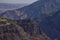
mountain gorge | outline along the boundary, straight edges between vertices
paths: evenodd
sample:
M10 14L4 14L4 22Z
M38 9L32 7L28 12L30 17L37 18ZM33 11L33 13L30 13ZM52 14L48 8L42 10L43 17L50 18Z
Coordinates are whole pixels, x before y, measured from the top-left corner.
M14 20L17 21L17 24L21 25L27 33L31 34L31 35L34 34L32 33L33 31L30 31L33 30L35 26L34 27L33 26L28 27L29 25L27 25L29 21L28 21L28 18L30 20L32 19L34 21L38 24L38 27L37 28L39 28L38 30L39 30L39 32L40 32L40 30L43 32L48 36L53 39L52 40L56 39L56 40L59 40L60 39L60 28L59 27L60 27L59 23L60 24L60 0L38 0L37 2L34 2L33 4L18 9L15 9L15 10L9 10L5 12L0 15L1 17L4 17L4 18L11 19L11 20ZM27 30L25 29L25 26L26 26ZM27 19L26 21L25 19ZM25 20L24 22L23 20ZM32 25L32 24L29 24ZM28 21L28 22L27 22ZM20 22L21 22L21 23ZM34 23L33 23L34 24ZM40 33L39 34L40 34Z

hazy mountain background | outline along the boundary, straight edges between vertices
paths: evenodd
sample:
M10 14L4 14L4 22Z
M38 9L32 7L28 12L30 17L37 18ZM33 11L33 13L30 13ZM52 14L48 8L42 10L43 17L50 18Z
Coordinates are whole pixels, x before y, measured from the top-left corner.
M11 10L23 7L29 4L18 4L6 3L0 3L0 13L5 12L7 10Z

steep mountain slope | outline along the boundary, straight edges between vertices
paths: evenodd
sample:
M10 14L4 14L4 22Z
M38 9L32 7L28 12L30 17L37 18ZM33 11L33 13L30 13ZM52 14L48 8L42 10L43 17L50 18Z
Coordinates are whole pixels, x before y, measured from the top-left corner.
M17 20L17 24L21 26L23 27L21 28L25 28L23 29L31 35L37 35L41 34L41 31L38 24L33 20L31 19L27 19L23 20Z
M49 35L53 38L59 38L59 40L60 40L60 10L58 11L54 14L54 15L46 17L44 20L42 20L40 25L43 26L40 28L44 29L44 32L48 33L49 31L49 34L47 35ZM46 28L46 29L45 30L45 28ZM47 30L47 31L46 32L46 30Z
M27 18L39 18L39 16L42 16L43 13L44 15L47 14L47 15L51 15L51 13L53 13L59 10L60 9L60 3L59 0L49 0L48 2L47 0L43 0L43 1L41 0L34 3L28 6L18 9L12 11L10 10L10 11L7 11L5 13L2 13L3 15L11 14L8 16L11 17L10 15L12 15L12 14L14 12L16 15L20 17L22 13L23 15L27 15L28 17ZM12 18L14 19L15 16L13 15L13 17ZM19 14L19 15L16 14ZM53 1L51 2L51 1ZM11 13L10 12L11 11ZM20 16L19 16L20 15ZM7 16L6 17L7 17Z
M60 10L60 0L40 0L28 6L19 9L16 9L16 10L9 10L1 14L1 16L2 16L9 19L12 19L12 20L19 20L19 19L32 19L38 23L40 29L40 27L43 32L46 33L49 37L53 38L53 39L58 38L58 40L59 40L60 37L59 37L60 33L56 31L60 31L60 30L55 30L55 29L58 29L58 28L60 29L59 27L57 27L58 25L56 25L56 28L55 25L53 25L53 28L55 28L55 29L52 29L52 26L51 25L52 25L52 23L50 23L50 21L49 20L50 20L50 18L54 19L55 20L54 18L50 17L51 16L55 15L55 12L56 12ZM46 23L51 24L49 27ZM60 22L60 21L56 20L57 23ZM57 17L56 19L59 17L56 15ZM56 13L57 15L58 13ZM49 18L49 20L47 20ZM54 23L55 21L53 21ZM58 33L58 34L55 33ZM47 17L49 17L47 18ZM46 25L44 26L44 25ZM52 31L52 30L54 30ZM55 17L55 16L54 16ZM58 22L57 22L58 21ZM59 35L58 34L59 34Z
M31 35L29 33L25 31L23 27L18 25L16 22L16 21L10 20L10 19L0 18L0 40L52 40L45 34L42 31L41 34L38 35L36 34L36 35ZM30 24L33 24L31 23L29 24L28 28L30 29L31 26ZM35 24L36 25L35 27L36 27L35 29L37 29L37 25ZM31 32L28 29L27 31ZM36 30L34 30L35 32ZM27 29L25 28L25 29ZM30 26L30 27L29 26ZM33 31L33 30L32 30ZM37 35L37 36L36 35Z

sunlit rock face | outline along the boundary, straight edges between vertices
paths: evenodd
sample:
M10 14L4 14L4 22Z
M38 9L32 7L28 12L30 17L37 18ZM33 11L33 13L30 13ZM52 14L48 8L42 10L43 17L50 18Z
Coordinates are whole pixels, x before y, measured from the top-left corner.
M25 21L28 22L26 23L25 27L22 26L21 24L17 24L17 21L9 20L9 19L5 19L5 18L2 19L2 18L0 18L1 19L0 21L0 40L51 40L51 38L49 37L45 33L40 30L40 31L39 31L38 25L33 21L31 19L30 21L26 21L26 20L24 20L24 24L23 25L25 24ZM3 20L3 19L7 21L1 21L1 20ZM8 25L7 23L9 23ZM33 28L32 30L31 28ZM22 20L23 21L23 20ZM7 25L6 24L7 24ZM28 25L28 26L27 25ZM40 33L39 33L40 32ZM31 35L32 34L32 35Z

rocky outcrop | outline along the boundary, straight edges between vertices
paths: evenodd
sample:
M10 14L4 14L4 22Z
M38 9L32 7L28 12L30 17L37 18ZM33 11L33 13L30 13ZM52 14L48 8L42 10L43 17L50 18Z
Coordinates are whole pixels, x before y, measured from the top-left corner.
M35 32L37 33L37 31L40 31L38 30L38 26L34 23L32 21L30 21L31 23L28 24L28 29L26 29L24 30L24 28L16 23L16 21L9 20L9 21L6 19L10 23L10 25L6 25L2 23L4 25L0 26L0 40L52 40L45 34L42 31L41 34L35 34ZM32 33L33 35L30 35L30 33L29 33L30 31L29 31L31 29L31 31L33 31ZM31 24L35 24L34 26L31 26ZM31 28L33 28L34 27L34 31ZM32 27L30 28L30 27ZM25 30L27 30L25 31ZM34 32L34 31L36 31ZM3 22L4 22L4 21ZM0 23L1 23L1 22ZM6 23L7 23L7 22ZM1 25L1 24L0 24ZM24 24L23 24L24 25Z

